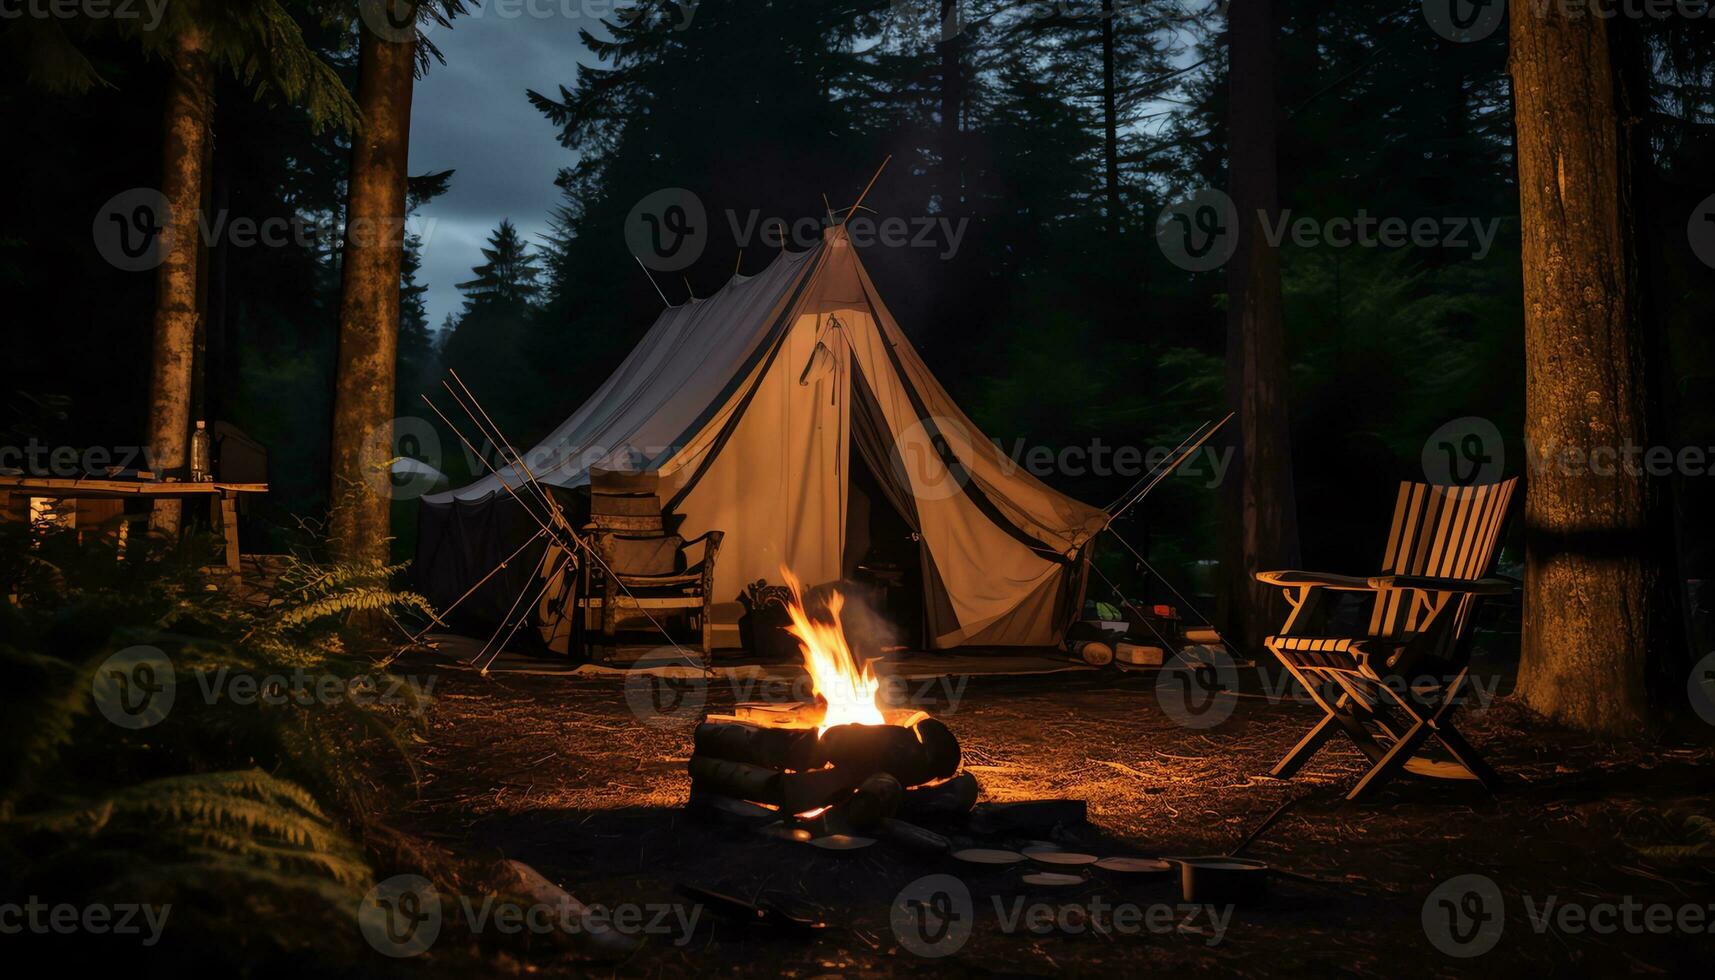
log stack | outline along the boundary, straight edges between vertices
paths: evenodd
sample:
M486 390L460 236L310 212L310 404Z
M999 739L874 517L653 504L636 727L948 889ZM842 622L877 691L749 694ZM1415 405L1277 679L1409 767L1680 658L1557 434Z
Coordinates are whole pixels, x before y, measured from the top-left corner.
M958 806L966 795L975 800L974 780L958 776L962 750L948 726L921 712L891 712L886 725L838 725L818 734L819 708L813 705L740 706L733 715L710 715L695 729L694 750L688 764L693 807L738 799L769 807L786 819L813 819L829 809L837 809L850 826L859 829L876 827L910 805Z

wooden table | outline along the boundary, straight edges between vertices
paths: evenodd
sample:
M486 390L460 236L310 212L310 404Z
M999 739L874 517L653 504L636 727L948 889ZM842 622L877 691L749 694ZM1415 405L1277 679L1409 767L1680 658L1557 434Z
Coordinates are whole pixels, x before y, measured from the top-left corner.
M239 545L236 506L238 495L248 493L264 493L269 489L266 483L237 483L129 480L91 477L83 478L42 477L18 475L0 475L0 493L59 499L97 499L166 498L186 500L201 497L209 501L211 522L219 527L225 542L225 564L235 575L239 569Z

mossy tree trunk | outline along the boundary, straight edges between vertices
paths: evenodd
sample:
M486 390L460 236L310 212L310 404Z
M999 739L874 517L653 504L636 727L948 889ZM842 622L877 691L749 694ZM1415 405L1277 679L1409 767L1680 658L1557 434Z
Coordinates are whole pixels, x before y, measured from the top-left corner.
M1229 294L1226 379L1229 407L1237 413L1228 435L1236 449L1224 489L1224 570L1228 583L1227 635L1242 648L1254 648L1275 624L1270 616L1275 592L1254 582L1254 571L1295 566L1298 552L1295 496L1292 475L1280 274L1277 250L1264 237L1264 222L1275 214L1278 202L1276 147L1277 105L1273 4L1268 0L1233 0L1229 7L1230 192L1238 218L1236 249L1226 268Z
M386 467L390 455L406 212L408 145L415 62L414 37L407 32L401 40L382 37L365 25L361 29L357 99L364 127L353 142L347 201L332 439L332 496L335 506L330 530L336 556L347 561L386 560L390 536L390 480Z
M187 26L172 39L165 111L161 191L168 211L161 219L162 251L154 316L147 439L153 465L159 475L186 477L196 337L199 314L199 271L202 247L199 224L213 112L213 71L207 56L205 37L197 27ZM177 500L156 500L151 513L151 527L164 534L178 533L182 508Z
M1633 141L1612 24L1591 15L1571 15L1552 6L1536 16L1511 17L1510 37L1520 195L1525 322L1527 483L1524 611L1519 690L1530 707L1560 723L1603 734L1640 734L1651 722L1648 669L1653 653L1673 644L1677 623L1671 591L1670 558L1660 544L1666 478L1650 476L1631 453L1650 446L1650 348L1640 310L1632 189Z

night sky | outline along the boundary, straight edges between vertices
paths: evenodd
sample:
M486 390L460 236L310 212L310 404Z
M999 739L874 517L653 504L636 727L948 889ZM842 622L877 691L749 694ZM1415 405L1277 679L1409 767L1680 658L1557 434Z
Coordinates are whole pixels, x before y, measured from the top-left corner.
M420 227L424 229L423 279L430 287L427 297L430 327L438 330L446 314L458 310L462 300L454 284L469 278L471 267L481 262L479 247L502 218L510 218L533 244L546 229L549 212L560 200L553 179L558 169L571 163L574 155L556 143L555 130L526 100L527 88L552 93L560 83L572 83L579 61L591 61L578 36L580 27L602 32L595 16L604 6L592 3L587 14L570 3L487 3L455 21L455 29L433 28L428 35L446 57L446 64L435 64L415 88L409 165L411 174L456 169L450 192L423 208ZM550 16L531 16L530 8Z

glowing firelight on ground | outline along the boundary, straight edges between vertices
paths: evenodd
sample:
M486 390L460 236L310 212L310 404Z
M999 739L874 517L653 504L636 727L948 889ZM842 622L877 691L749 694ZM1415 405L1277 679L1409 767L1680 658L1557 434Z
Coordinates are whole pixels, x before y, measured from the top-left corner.
M804 604L801 582L788 569L782 568L783 578L794 596L786 608L792 624L787 630L798 638L814 693L826 701L826 711L818 727L819 733L841 724L883 725L887 723L877 700L880 683L869 662L860 663L847 644L840 618L844 598L837 592L831 592L827 602L828 621L812 620Z

